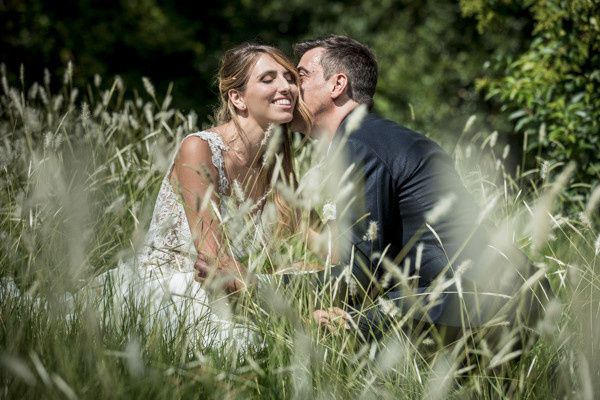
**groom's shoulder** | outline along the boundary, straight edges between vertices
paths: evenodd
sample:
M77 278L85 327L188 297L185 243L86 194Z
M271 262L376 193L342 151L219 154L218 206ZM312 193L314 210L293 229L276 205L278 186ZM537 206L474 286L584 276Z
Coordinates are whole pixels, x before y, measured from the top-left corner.
M369 113L364 118L358 129L350 135L349 140L357 144L364 145L381 155L389 154L395 158L404 153L417 151L425 153L443 151L437 143L420 133L410 129L395 122L381 117L373 113Z

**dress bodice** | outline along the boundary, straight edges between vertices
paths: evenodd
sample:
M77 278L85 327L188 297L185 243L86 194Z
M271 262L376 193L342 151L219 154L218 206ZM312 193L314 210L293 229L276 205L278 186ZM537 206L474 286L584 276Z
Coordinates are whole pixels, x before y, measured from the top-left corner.
M164 267L182 271L192 271L197 255L181 197L176 193L169 179L173 163L170 167L162 181L155 205L150 225L142 248L138 255L138 264L142 267ZM256 231L252 234L246 230L246 237L240 239L239 228L240 221L233 218L227 218L231 213L232 202L228 200L230 183L225 173L225 166L223 152L228 149L218 134L208 131L202 131L188 135L184 141L190 137L199 137L208 143L212 155L211 160L218 173L218 192L220 199L219 211L221 220L221 225L226 235L232 242L232 247L234 255L239 258L246 254L249 246L257 245L260 240L264 238L264 232L260 223L251 224ZM259 214L254 222L260 221ZM229 227L233 223L236 227Z
M191 270L197 254L187 220L181 198L176 194L169 179L173 164L173 161L163 180L156 201L150 225L142 248L138 255L138 264L143 267L168 267L182 271ZM225 174L223 151L227 149L220 136L214 132L202 131L188 135L184 141L190 137L198 137L208 142L212 155L212 162L218 173L218 194L224 196L228 192L229 182Z

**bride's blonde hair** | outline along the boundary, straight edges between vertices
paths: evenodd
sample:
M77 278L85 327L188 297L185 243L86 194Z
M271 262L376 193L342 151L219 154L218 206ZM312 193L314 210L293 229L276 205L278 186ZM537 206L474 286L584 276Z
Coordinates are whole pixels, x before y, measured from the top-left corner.
M237 118L236 109L228 95L230 90L235 90L242 93L246 90L246 86L252 69L262 54L270 56L290 73L295 85L299 85L299 75L291 61L278 49L271 46L250 43L246 43L235 47L225 52L222 58L218 75L219 101L219 106L216 111L215 118L217 125L232 121L243 140L247 140ZM287 184L295 188L297 183L292 164L292 148L291 144L292 136L288 123L283 126L282 139L277 153L282 155L282 172ZM293 232L297 229L297 213L285 202L280 194L274 187L274 201L284 227ZM303 129L308 130L312 123L312 117L300 95L294 109L294 120L301 123ZM259 184L263 193L267 191L267 185L273 172L274 166L272 162L271 164L262 168L258 178Z

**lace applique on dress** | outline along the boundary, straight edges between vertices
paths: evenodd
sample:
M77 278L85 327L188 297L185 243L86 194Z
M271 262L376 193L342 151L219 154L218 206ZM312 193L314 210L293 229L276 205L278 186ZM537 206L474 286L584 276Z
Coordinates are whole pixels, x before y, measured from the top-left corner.
M191 271L197 255L182 202L175 192L170 182L169 177L173 162L171 166L163 179L155 205L151 223L146 236L143 248L138 254L138 264L143 267L167 267L182 271ZM192 136L198 137L208 142L212 155L212 162L217 169L219 182L218 193L223 196L229 191L229 182L225 174L223 151L227 149L218 134L206 131L189 134L184 140Z
M208 131L203 131L190 134L184 140L188 137L195 136L207 141L209 145L212 155L212 159L213 165L217 168L219 179L219 184L218 193L223 196L227 194L229 189L229 182L225 174L225 169L223 152L228 149L218 134Z
M137 254L137 259L122 262L116 267L98 276L85 290L84 295L90 294L94 305L100 310L100 315L109 315L113 318L139 318L145 329L151 329L158 320L165 335L178 335L183 330L187 331L189 343L201 343L203 348L214 345L220 348L231 343L242 350L253 344L254 333L251 327L233 322L228 313L212 308L210 300L201 283L195 280L194 264L197 254L192 239L182 200L172 187L169 178L173 163L163 179L156 201L151 222L143 246ZM208 142L212 153L212 161L219 173L219 183L218 192L225 195L229 187L225 172L222 151L226 149L219 136L211 132L199 132L188 136L197 136ZM0 285L0 297L5 293Z

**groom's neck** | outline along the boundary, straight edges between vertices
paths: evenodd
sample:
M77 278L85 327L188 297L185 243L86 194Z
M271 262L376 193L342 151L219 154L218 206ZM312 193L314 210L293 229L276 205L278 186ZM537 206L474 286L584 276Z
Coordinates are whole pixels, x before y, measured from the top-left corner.
M353 101L346 101L343 105L337 106L332 109L328 115L323 118L318 128L322 136L331 142L335 136L340 126L344 120L359 104Z

